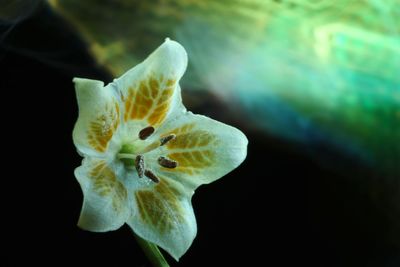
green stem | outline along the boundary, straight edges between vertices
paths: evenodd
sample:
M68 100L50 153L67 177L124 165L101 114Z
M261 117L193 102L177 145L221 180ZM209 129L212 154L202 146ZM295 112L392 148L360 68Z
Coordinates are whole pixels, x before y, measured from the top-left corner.
M160 251L156 245L139 237L137 234L132 231L137 241L144 252L146 256L154 267L169 267L169 265Z

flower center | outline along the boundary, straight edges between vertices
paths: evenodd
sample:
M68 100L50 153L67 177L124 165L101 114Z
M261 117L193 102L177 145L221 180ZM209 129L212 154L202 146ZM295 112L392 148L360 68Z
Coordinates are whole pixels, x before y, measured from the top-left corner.
M144 158L144 154L166 144L170 141L176 138L176 134L170 134L164 137L163 137L147 146L143 148L134 144L124 144L119 152L117 156L124 164L127 168L135 168L138 174L139 178L145 176L157 184L160 180L150 169L146 168ZM160 156L157 161L160 166L167 168L175 168L178 166L178 162L169 159L163 156ZM153 126L150 126L143 129L139 132L138 137L141 141L145 140L153 134L155 130Z

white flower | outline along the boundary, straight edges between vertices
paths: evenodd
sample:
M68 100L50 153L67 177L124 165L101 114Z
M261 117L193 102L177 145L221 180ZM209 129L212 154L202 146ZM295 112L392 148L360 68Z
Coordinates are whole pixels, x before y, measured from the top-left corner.
M238 166L246 158L247 140L244 134L237 129L204 116L192 114L186 110L182 103L179 81L186 69L187 63L187 55L183 47L176 42L168 39L145 60L105 87L102 81L74 78L79 108L79 116L73 132L74 142L80 154L84 156L83 164L75 170L75 174L81 186L84 196L84 201L78 225L83 229L99 232L114 230L127 223L137 235L163 248L177 260L185 253L194 239L197 229L191 202L191 197L198 186L209 183L223 176Z

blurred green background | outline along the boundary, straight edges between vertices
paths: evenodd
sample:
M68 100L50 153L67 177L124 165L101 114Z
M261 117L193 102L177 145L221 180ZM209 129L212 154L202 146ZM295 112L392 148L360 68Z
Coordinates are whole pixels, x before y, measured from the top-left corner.
M109 1L51 0L51 5L74 25L90 45L90 49L97 60L117 76L139 62L167 37L179 40L189 52L190 66L182 84L187 89L208 90L225 101L227 105L242 108L237 113L231 115L258 128L286 138L318 147L322 144L336 148L351 155L390 175L399 175L400 149L400 2L396 0L283 0L279 1L249 0L196 1L192 0Z

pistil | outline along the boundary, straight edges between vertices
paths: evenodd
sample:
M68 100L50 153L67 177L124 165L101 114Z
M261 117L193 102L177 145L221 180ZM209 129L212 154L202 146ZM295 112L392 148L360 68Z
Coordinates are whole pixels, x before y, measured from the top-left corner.
M175 134L171 133L153 142L145 147L142 147L138 144L139 140L136 141L135 142L123 145L120 151L121 152L117 154L117 158L122 160L125 164L126 167L134 167L138 173L139 179L145 176L157 184L160 180L151 170L146 168L144 158L144 154L165 145L172 140L176 138ZM157 160L158 164L162 167L172 169L178 167L178 162L167 158L161 155ZM148 126L139 131L138 136L140 140L145 140L153 134L156 129L152 126Z

